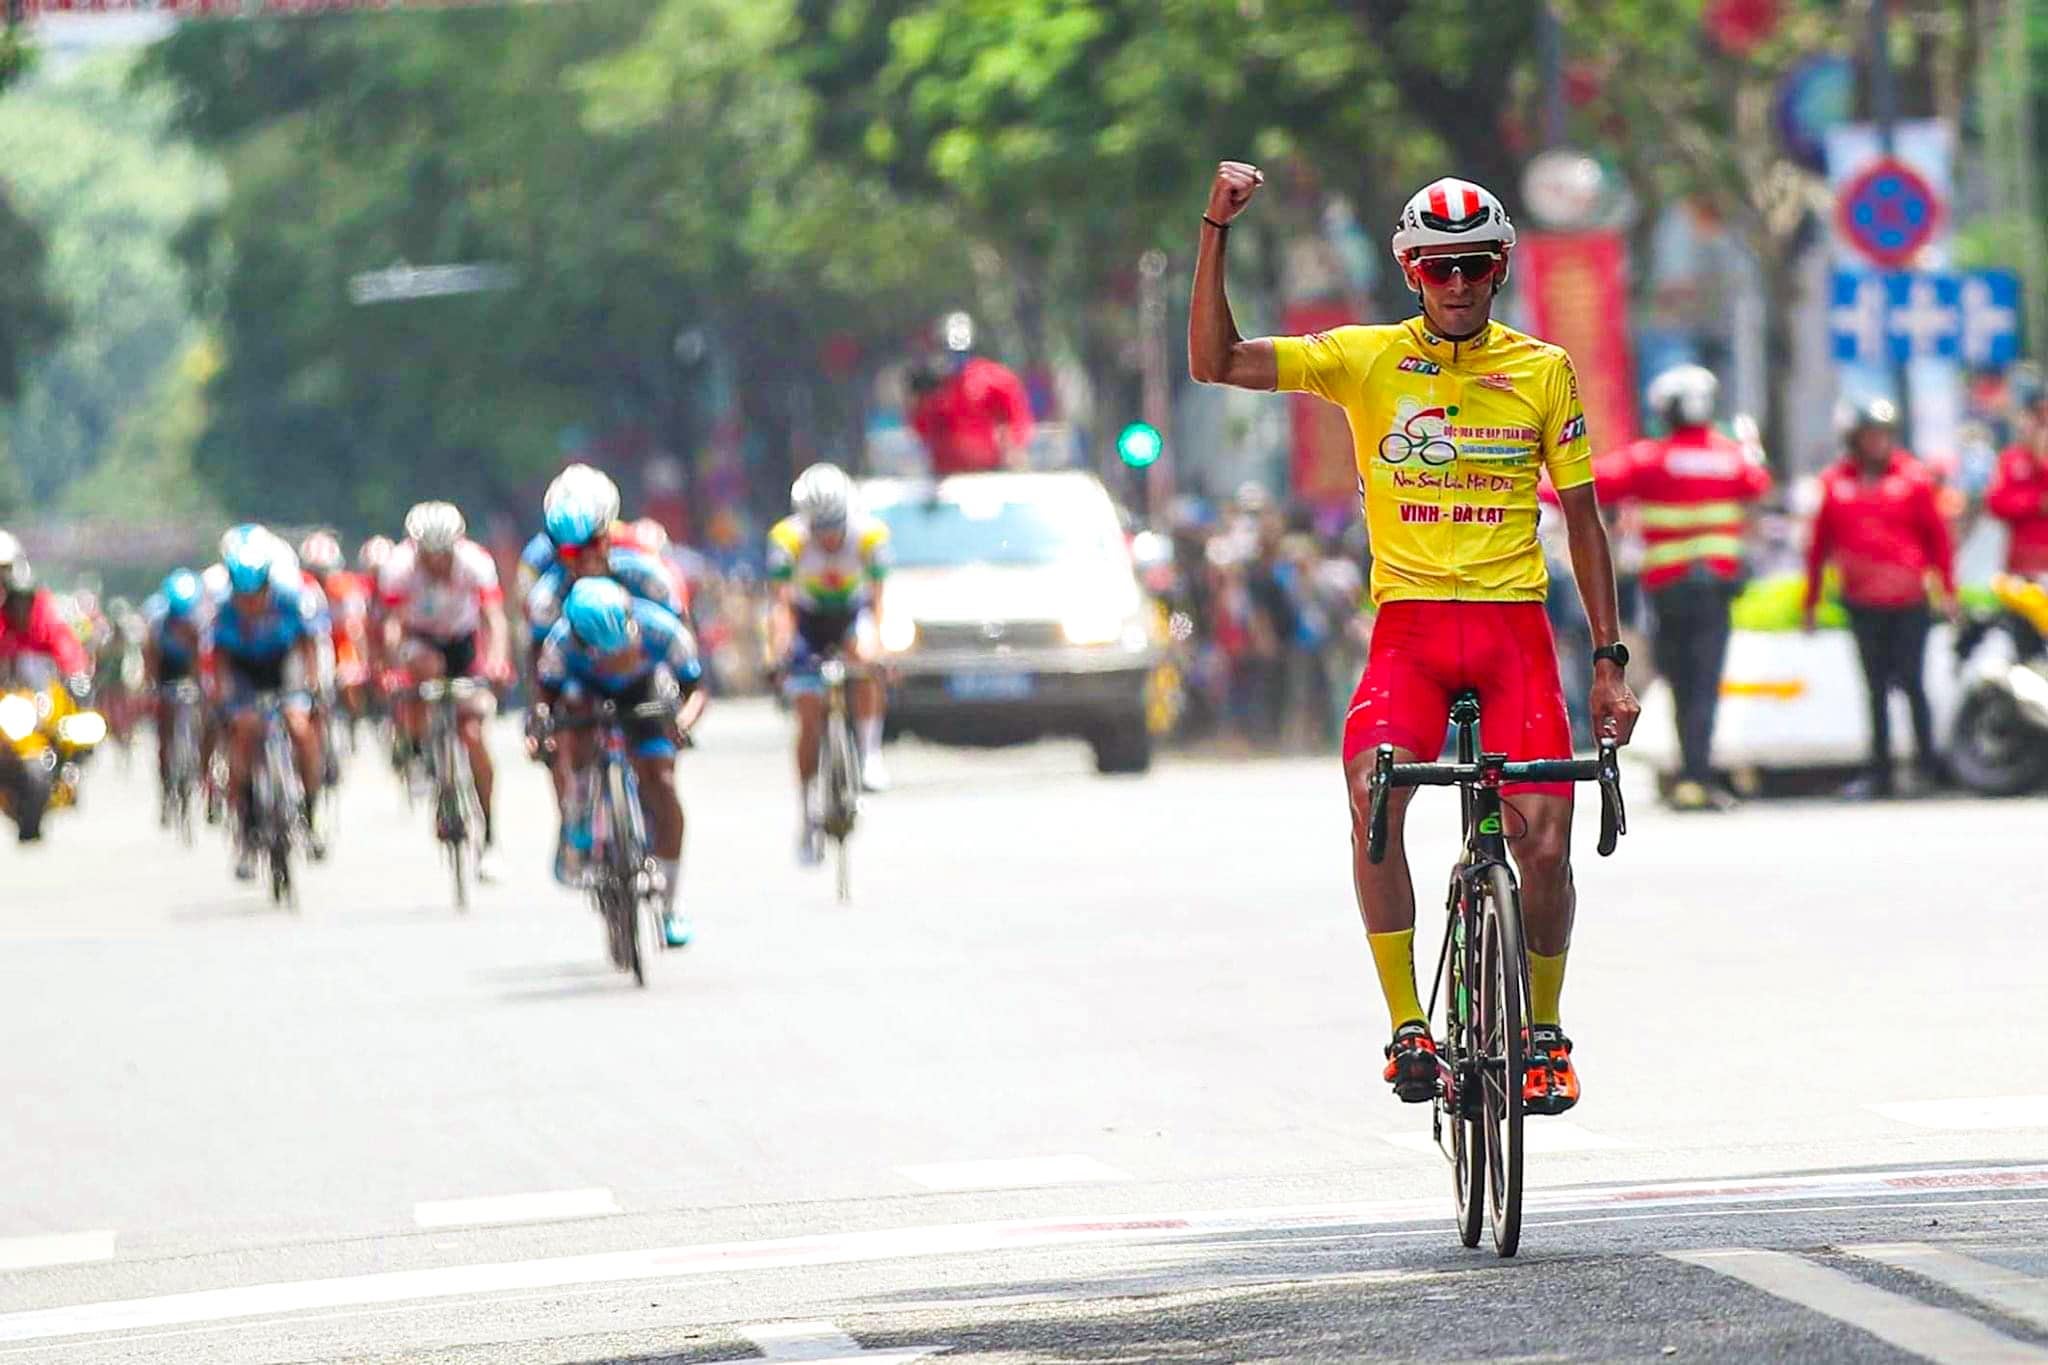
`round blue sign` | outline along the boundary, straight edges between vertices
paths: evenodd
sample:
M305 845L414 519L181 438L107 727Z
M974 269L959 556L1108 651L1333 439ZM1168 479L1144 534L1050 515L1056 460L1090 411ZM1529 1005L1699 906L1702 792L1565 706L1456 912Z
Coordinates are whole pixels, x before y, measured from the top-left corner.
M1892 157L1881 157L1853 177L1839 193L1837 223L1845 239L1883 268L1905 267L1934 234L1941 214L1940 200L1929 182L1909 165Z

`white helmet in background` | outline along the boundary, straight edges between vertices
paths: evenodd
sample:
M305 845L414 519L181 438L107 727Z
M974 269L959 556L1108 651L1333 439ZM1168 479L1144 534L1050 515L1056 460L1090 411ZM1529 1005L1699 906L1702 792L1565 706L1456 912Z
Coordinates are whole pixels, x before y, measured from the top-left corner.
M1705 426L1712 421L1718 401L1719 384L1715 375L1705 367L1694 364L1683 364L1663 371L1652 380L1646 391L1647 405L1673 428Z
M461 513L453 504L443 501L429 501L416 504L405 517L405 533L425 553L447 553L453 551L466 532L466 524Z
M819 463L806 468L793 484L791 496L794 510L812 530L832 531L845 527L850 517L853 498L853 483L842 470L830 463Z

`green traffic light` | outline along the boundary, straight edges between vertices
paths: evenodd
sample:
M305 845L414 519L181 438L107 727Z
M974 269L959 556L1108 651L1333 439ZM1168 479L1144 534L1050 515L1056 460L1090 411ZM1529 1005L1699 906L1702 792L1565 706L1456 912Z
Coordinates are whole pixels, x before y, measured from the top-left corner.
M1163 450L1163 439L1159 431L1150 424L1141 421L1133 423L1124 428L1117 439L1117 448L1120 459L1129 467L1141 469L1148 467L1157 461Z

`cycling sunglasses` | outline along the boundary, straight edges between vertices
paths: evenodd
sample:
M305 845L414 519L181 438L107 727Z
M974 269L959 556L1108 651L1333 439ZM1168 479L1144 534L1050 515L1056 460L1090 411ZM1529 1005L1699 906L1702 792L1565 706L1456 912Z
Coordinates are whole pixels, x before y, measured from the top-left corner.
M1475 285L1483 284L1492 279L1504 266L1504 258L1500 253L1482 252L1468 254L1425 256L1412 261L1413 267L1422 278L1435 285L1441 286L1450 284L1454 273L1462 274L1467 281Z

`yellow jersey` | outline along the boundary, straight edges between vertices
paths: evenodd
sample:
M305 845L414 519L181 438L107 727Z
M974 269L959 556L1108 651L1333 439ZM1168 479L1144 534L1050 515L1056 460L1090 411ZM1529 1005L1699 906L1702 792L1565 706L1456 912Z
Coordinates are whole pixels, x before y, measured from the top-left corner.
M1560 491L1593 482L1590 448L1575 373L1564 350L1493 322L1474 338L1456 342L1435 337L1419 317L1400 324L1343 327L1307 336L1274 338L1279 390L1310 393L1345 408L1353 438L1361 498L1374 556L1370 590L1375 605L1397 600L1476 601L1541 601L1549 579L1537 537L1539 468Z
M792 586L796 607L808 613L851 614L866 606L873 585L882 582L889 567L887 526L878 519L855 513L837 549L828 549L815 537L801 517L789 516L770 529L768 551L769 579Z

